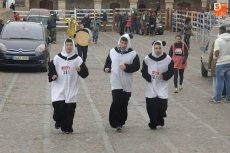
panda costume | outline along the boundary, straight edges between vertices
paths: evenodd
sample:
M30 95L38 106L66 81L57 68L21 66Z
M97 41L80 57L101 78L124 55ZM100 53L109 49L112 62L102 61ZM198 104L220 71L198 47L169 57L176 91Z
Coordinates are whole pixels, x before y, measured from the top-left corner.
M163 126L164 126L164 117L166 117L166 113L168 100L168 80L173 76L174 72L173 65L174 65L172 60L170 56L166 54L163 50L163 46L165 46L167 42L155 41L152 44L152 52L145 57L143 61L143 66L141 71L142 75L142 76L146 81L146 107L148 115L150 119L149 127L152 129L156 129L158 125Z
M55 128L59 129L60 127L63 132L68 133L72 133L73 131L72 127L75 110L76 106L78 89L79 83L78 84L79 78L80 77L85 78L89 75L88 70L88 69L83 61L80 56L78 56L75 52L74 42L71 38L67 38L64 43L64 46L61 53L58 53L54 58L49 64L49 71L48 75L49 79L49 82L51 82L51 90L52 104L54 109L53 118L56 123L55 124ZM66 43L71 43L73 44L73 48L71 52L67 54L66 47ZM76 67L80 67L80 71L76 69L78 68ZM53 80L53 76L58 76L54 79Z
M112 91L112 103L110 108L109 117L109 121L112 128L117 128L117 131L120 131L122 127L125 123L127 119L128 114L127 110L128 104L128 102L131 96L132 87L133 79L133 73L139 70L140 66L140 63L138 54L131 47L130 39L132 38L132 34L125 34L120 37L118 41L118 45L114 48L111 49L108 55L105 63L104 70L106 73L110 73L110 80ZM124 47L122 47L122 43L124 43L128 44ZM121 67L122 64L125 68L123 70Z

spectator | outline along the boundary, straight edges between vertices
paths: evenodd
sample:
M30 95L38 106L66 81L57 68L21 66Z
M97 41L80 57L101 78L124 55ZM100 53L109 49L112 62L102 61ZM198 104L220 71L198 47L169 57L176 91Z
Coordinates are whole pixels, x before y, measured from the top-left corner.
M11 3L10 7L14 12L15 10L15 4L13 3Z
M129 33L127 32L132 33L131 27L132 23L132 19L130 14L129 13L127 19L126 23L125 32L127 33Z
M6 4L7 0L3 0L3 8L6 8Z
M90 29L91 23L91 19L90 19L88 14L85 14L84 18L81 20L81 22L84 26L84 28L86 28Z
M105 32L106 32L106 28L107 22L108 21L106 12L103 12L102 19L103 29L101 29Z
M188 17L185 19L184 30L184 41L187 46L188 49L190 49L190 38L192 34L192 30L191 19L192 18Z
M224 80L226 83L226 102L230 102L230 49L229 51L230 45L230 34L228 33L227 32L226 26L221 26L219 29L219 35L215 42L214 47L214 51L213 58L216 59L217 59L216 68L216 73L215 71L216 79L216 86L215 95L210 101L210 102L219 103L221 102L221 96L223 91L224 85Z
M114 23L115 21L115 29L118 33L120 28L119 22L120 24L119 20L120 22L120 16L121 16L119 12L115 12Z
M156 17L155 12L151 12L149 18L149 29L150 35L155 35L156 21Z
M20 17L18 12L14 12L14 17L15 21L20 21Z
M0 21L0 34L4 26L4 22L1 18Z
M126 14L122 14L120 17L120 21L119 19L120 25L120 33L119 31L120 35L123 35L125 30L125 27L127 23L127 13L125 13Z
M215 71L216 67L217 59L215 59L213 58L214 48L214 42L212 45L211 51L209 55L208 68L211 73L211 75L213 78L213 95L212 99L215 95L216 83L216 81ZM222 97L226 97L226 86L224 82L224 89L222 93Z
M67 23L67 27L68 25L67 30L67 34L69 38L73 38L78 26L79 26L77 21L74 16L70 16L72 17L69 19L68 19L64 17L64 19Z
M52 16L48 19L47 24L47 28L49 32L50 38L51 36L51 41L52 43L56 43L56 21L58 21L59 20L56 13L52 14L54 15L50 15Z
M96 44L98 40L98 35L101 24L101 20L99 18L98 20L97 14L94 19L91 23L91 27L93 35L93 42Z

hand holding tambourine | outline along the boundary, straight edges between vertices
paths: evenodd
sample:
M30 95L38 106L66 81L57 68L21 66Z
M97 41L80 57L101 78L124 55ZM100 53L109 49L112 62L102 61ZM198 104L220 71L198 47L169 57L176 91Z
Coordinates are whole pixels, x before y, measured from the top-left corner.
M90 41L90 32L92 31L88 32L84 31L84 30L81 30L77 32L75 38L75 42L81 46L88 46ZM89 31L88 29L85 30Z

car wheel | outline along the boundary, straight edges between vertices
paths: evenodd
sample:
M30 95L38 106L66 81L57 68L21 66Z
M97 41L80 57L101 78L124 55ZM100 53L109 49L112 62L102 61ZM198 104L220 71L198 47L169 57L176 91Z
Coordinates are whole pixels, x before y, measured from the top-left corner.
M160 32L159 35L163 35L164 32Z
M201 71L202 77L207 77L208 76L208 72L205 68L202 62L201 65Z

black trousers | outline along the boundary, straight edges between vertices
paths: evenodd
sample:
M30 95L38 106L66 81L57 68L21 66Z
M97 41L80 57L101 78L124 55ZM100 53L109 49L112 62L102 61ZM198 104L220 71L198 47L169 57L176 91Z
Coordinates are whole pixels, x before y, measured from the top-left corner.
M179 84L182 85L184 77L184 69L178 69L174 68L174 87L177 88L178 86L178 72L179 74Z
M148 115L150 119L150 121L149 126L151 127L155 127L159 125L164 125L164 117L166 117L166 112L168 104L168 99L162 99L157 97L155 98L146 98L146 107Z
M76 103L65 103L65 101L57 101L52 103L54 110L53 114L53 118L57 125L61 126L61 130L63 131L67 131L72 129L74 115L75 113Z
M111 127L116 128L119 126L123 126L125 123L127 119L128 113L127 106L128 108L128 102L131 96L131 92L126 92L121 89L115 89L117 90L112 90L112 103L110 109L109 116L109 120Z
M77 44L78 55L82 58L83 62L86 62L87 54L88 50L88 46L81 46Z

